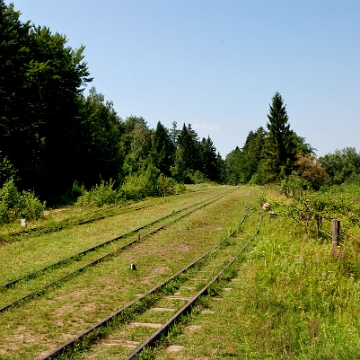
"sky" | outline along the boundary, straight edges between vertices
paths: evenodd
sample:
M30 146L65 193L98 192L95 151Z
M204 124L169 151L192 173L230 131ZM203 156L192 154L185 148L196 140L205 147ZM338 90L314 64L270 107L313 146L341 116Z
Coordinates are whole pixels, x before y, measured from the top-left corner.
M12 2L16 10L21 12L21 20L50 28L51 32L65 35L68 40L67 45L75 49L85 44L84 55L93 81L85 90L85 95L92 86L108 100L113 102L117 114L124 120L131 115L142 116L151 128L156 128L158 120L169 129L175 121L179 129L189 123L201 138L210 136L218 152L224 157L237 146L242 147L249 132L267 124L270 104L275 93L279 92L284 100L292 129L315 149L318 157L346 147L354 147L360 152L360 0L119 0L11 0L4 0L7 5Z

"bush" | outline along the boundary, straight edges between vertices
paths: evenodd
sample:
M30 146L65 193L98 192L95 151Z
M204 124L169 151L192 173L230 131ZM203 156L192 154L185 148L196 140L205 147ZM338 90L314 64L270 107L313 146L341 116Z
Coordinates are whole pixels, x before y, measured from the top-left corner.
M307 190L312 189L312 187L311 183L307 180L306 180L295 174L292 174L281 181L280 185L281 187L281 193L286 195L287 197L291 197L298 196L302 190Z
M80 204L93 205L100 207L109 204L113 204L118 202L120 198L119 194L114 188L114 181L110 179L109 182L102 180L100 184L95 186L89 191L84 191L82 195L77 200L76 204Z
M45 208L45 203L41 203L34 193L26 191L21 192L20 194L12 178L6 182L0 190L0 223L7 223L21 218L25 218L29 220L37 219L41 217Z
M159 180L159 186L161 187L161 191L162 195L174 195L176 192L176 182L173 178L159 177L158 182Z
M42 216L43 212L45 209L45 203L41 203L38 199L33 193L25 191L23 191L20 196L19 198L18 205L18 213L20 218L24 218L29 220L32 219L38 219Z
M198 171L195 171L193 175L188 175L191 181L189 182L193 184L198 184L208 182L210 182L210 180L201 172L197 170Z
M150 186L149 184L149 180L147 176L143 174L139 175L130 175L126 177L124 183L121 188L121 193L126 199L137 200L138 200L145 197L149 195L149 190Z

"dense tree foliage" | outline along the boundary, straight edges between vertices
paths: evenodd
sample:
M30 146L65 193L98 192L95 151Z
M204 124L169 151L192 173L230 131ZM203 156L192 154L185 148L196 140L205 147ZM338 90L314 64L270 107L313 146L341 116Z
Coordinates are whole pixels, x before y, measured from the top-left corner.
M255 131L250 131L242 148L236 147L236 149L228 154L226 158L227 172L227 181L232 184L243 184L248 183L263 184L283 178L290 175L296 169L296 165L299 156L305 156L312 157L314 150L310 145L306 143L304 138L297 135L290 127L286 107L280 94L278 92L273 96L268 117L268 121L266 125L267 132L262 126Z
M119 181L122 175L121 171L124 160L124 154L120 147L121 136L124 132L124 125L121 119L117 115L114 109L111 101L104 101L104 96L96 92L95 88L91 88L87 98L83 99L82 106L83 130L85 135L81 144L82 152L82 161L79 165L74 178L88 186L91 186L98 182L100 177L104 179L115 179Z
M4 157L8 158L18 172L20 187L32 188L44 196L48 196L55 191L62 193L71 183L81 156L79 145L82 141L83 129L80 115L80 95L85 84L90 81L87 65L83 60L83 46L76 50L66 47L66 38L59 34L52 34L48 28L35 26L19 21L20 13L15 11L13 5L7 6L1 2L0 55L1 80L0 85L1 117L0 122L0 149Z
M296 174L318 189L328 178L333 185L360 178L360 156L352 147L326 155L317 161L314 155L314 149L291 129L282 96L277 92L273 97L270 106L266 128L260 127L255 131L250 131L242 148L237 147L222 159L210 137L201 139L189 123L178 130L176 121L169 130L159 121L155 129L150 128L145 119L132 115L123 120L116 114L112 101L105 101L105 97L91 88L86 97L83 93L85 86L92 81L84 55L84 47L75 50L67 46L67 38L57 33L52 34L50 29L19 21L20 13L11 5L7 6L0 0L0 186L15 182L20 191L34 191L41 200L54 200L67 193L76 184L83 184L87 189L101 183L105 189L105 181L114 186L122 186L126 197L137 199L140 193L160 194L174 179L181 183L190 183L207 180L232 184L242 184L249 183L262 184Z
M105 102L105 97L92 88L86 97L83 93L85 85L92 80L83 55L84 46L74 50L68 46L66 37L57 33L52 34L49 28L34 25L29 22L24 23L20 21L20 13L11 5L7 6L1 1L0 46L0 104L1 108L0 129L0 186L10 178L17 182L18 189L31 189L43 199L55 199L64 194L70 189L75 181L89 188L100 182L113 180L115 186L127 182L126 177L143 175L155 182L157 177L174 175L178 181L186 181L193 182L195 172L201 178L221 182L224 178L224 165L210 137L200 140L190 124L183 126L182 130L178 130L175 122L170 130L159 122L155 130L150 128L144 118L131 115L123 121L116 113L110 100Z
M351 147L348 147L341 150L337 150L332 154L327 154L324 156L319 158L319 164L325 169L329 176L329 183L332 185L336 185L341 184L345 182L352 183L360 184L360 153L357 153L355 148Z
M241 150L238 147L233 151L227 155L226 161L229 168L228 177L230 183L237 184L244 184L249 182L257 171L259 166L260 161L263 159L264 147L264 138L265 134L264 129L261 127L254 132L251 130L247 137L243 147Z
M323 185L325 185L328 179L328 175L324 167L321 166L314 156L300 154L297 156L297 160L295 164L295 173L299 175L303 179L310 183L313 189L317 190Z
M152 138L151 157L152 162L154 166L160 170L165 176L170 176L170 169L173 164L174 160L175 152L175 145L170 136L169 130L159 121L156 128Z

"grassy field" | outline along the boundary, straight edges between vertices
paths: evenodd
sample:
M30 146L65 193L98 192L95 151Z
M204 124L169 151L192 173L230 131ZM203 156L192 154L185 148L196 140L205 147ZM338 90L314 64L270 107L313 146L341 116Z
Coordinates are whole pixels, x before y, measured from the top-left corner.
M232 188L219 186L163 199L148 199L153 204L145 209L116 215L85 225L72 227L47 235L28 237L0 246L0 275L1 283L53 262L103 240L127 231L167 213L226 191L235 190L212 204L194 213L121 253L85 271L39 297L0 314L0 359L36 359L158 284L195 259L229 233L241 219L251 192L252 206L246 226L255 230L258 224L258 208L261 201L268 201L277 211L277 217L265 212L261 229L249 248L232 267L233 279L219 283L215 292L201 300L193 311L171 330L159 347L144 352L142 359L360 359L360 315L359 227L355 220L351 223L344 218L345 227L341 234L341 241L337 252L333 255L330 234L330 222L324 218L322 234L317 233L313 221L306 227L287 210L295 200L285 198L275 189L243 187ZM358 215L356 189L345 190L340 194L352 202L351 216ZM27 281L1 296L14 296L32 285ZM109 355L96 355L90 352L78 358L110 359ZM129 271L129 263L137 263L137 272ZM332 188L326 197L339 196ZM42 279L51 279L54 275L52 271ZM337 215L346 217L342 209ZM117 340L112 337L114 348Z
M0 357L14 359L34 359L68 340L159 283L199 256L216 243L238 222L242 215L251 190L244 188L235 189L220 187L215 187L205 191L195 192L161 201L156 205L142 212L130 213L54 233L22 240L4 245L0 247L0 256L2 260L1 279L13 278L57 260L103 240L157 218L161 215L214 196L226 191L235 190L219 200L132 247L118 256L113 257L79 274L69 281L18 307L12 308L0 315ZM138 271L132 273L129 268L130 263L136 263ZM18 288L27 287L30 282L24 282Z

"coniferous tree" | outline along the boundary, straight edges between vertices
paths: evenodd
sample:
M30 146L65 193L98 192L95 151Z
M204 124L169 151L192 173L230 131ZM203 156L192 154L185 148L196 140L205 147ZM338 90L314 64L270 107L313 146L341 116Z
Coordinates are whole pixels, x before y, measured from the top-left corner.
M201 171L209 180L215 181L219 179L220 173L219 175L218 161L216 149L209 135L207 139L203 138L200 144L201 154Z
M266 155L269 174L273 179L288 175L291 173L292 166L296 158L296 145L294 133L290 128L290 124L288 122L288 117L284 103L280 93L276 92L272 99L272 103L270 106L270 112L268 116L268 121L267 126L268 132L266 140Z
M190 177L193 173L197 171L202 172L201 157L201 147L197 133L192 128L190 123L187 127L184 122L183 127L178 136L177 141L177 146L175 154L175 163L172 169L172 174L178 181L182 182L186 182L191 181Z
M173 164L175 152L175 147L170 137L169 132L159 121L156 128L152 138L151 158L155 167L159 169L164 175L170 175L170 168Z

